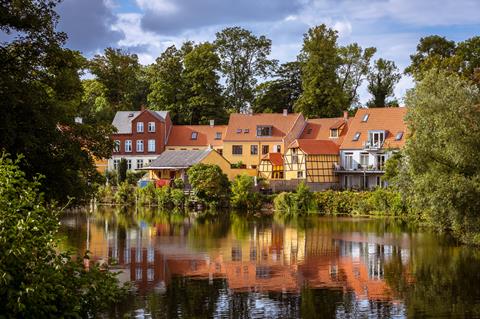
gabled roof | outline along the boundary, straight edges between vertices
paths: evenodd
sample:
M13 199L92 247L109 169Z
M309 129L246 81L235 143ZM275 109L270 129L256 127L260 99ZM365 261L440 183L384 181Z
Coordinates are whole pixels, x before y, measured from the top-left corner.
M226 125L215 126L205 125L173 125L168 139L167 146L210 146L208 145L217 146L222 145L222 141L225 136L225 134L227 127ZM194 140L192 140L192 133L197 131L197 138ZM216 139L216 134L218 133L222 134L220 139Z
M117 134L127 134L132 133L131 122L143 112L149 112L153 116L161 121L165 121L168 113L167 111L157 111L145 110L143 111L120 111L116 112L115 116L112 122L112 125L117 128Z
M368 135L369 131L380 130L386 131L386 137L382 148L400 148L405 145L407 126L404 120L407 111L407 107L387 107L385 108L362 108L358 109L350 125L347 133L341 145L341 149L363 149L365 142L368 141ZM396 141L395 138L398 132L403 132L403 136L400 140ZM352 141L357 132L361 134L358 141ZM366 122L361 121L367 113L369 115Z
M295 113L284 115L279 113L244 114L235 113L230 115L229 122L224 140L225 141L281 141L291 130L298 119L303 118L303 115ZM258 126L272 126L272 137L257 137L256 130Z
M275 166L282 166L283 164L283 157L281 153L269 153L262 157L262 160L268 160Z
M202 150L166 150L161 154L147 166L142 169L159 169L182 168L187 168L193 165L198 163L214 150L210 149L206 149Z
M339 145L329 140L324 140L302 139L298 139L293 141L289 148L299 148L305 153L309 155L339 155Z
M352 117L346 120L342 117L338 117L336 118L327 118L309 119L306 126L301 134L300 139L330 140L338 144L341 144L349 128L349 124L352 120ZM337 129L342 128L341 133L338 138L330 138L330 129Z

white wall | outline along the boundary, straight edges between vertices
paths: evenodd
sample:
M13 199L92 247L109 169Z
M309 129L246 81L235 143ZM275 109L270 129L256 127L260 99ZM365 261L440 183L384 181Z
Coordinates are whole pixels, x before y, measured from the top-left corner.
M137 164L137 159L143 159L143 166L149 165L148 164L151 159L151 161L155 160L158 156L159 155L149 156L142 156L138 155L134 156L122 155L115 155L113 156L108 161L108 165L107 167L109 171L113 171L114 169L114 160L118 160L120 161L123 157L127 160L131 160L132 165L131 169L134 170L138 169Z

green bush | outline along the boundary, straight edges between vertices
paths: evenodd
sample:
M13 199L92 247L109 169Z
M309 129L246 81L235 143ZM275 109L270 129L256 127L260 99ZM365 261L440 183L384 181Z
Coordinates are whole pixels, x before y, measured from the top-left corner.
M184 194L183 190L179 189L171 189L170 196L171 203L175 206L173 207L182 208L183 208L185 204L186 198L185 194Z
M110 204L112 204L114 201L114 197L112 187L109 185L103 185L98 188L96 199L101 203Z
M295 193L291 193L283 192L278 195L274 200L274 206L275 210L284 214L289 215L299 215L315 211L316 210L314 196L310 191L307 185L303 182L299 184Z
M188 175L188 179L195 195L199 201L211 207L228 206L230 194L230 184L226 175L222 172L221 168L217 165L199 163L194 165L188 169L187 173Z
M155 194L157 205L163 207L168 207L172 204L170 190L171 190L170 187L161 187L155 189Z
M178 178L174 180L173 183L172 187L174 188L183 190L185 186L183 179L179 178Z
M150 182L145 187L141 188L136 188L136 195L138 199L138 204L141 205L147 205L149 206L156 205L156 199L155 186L154 184Z
M136 185L141 178L145 175L145 171L127 171L126 176L126 180L128 183L132 185Z
M127 167L128 169L127 160L124 158L122 158L119 163L118 165L117 172L118 179L117 180L117 184L119 184L125 181L127 176Z
M131 185L126 181L123 181L117 188L117 190L114 195L114 199L116 204L125 205L130 205L135 204L135 190L133 186Z
M104 173L106 181L108 181L108 184L111 185L116 186L118 183L118 176L117 171L114 170L110 171L108 170Z
M255 191L254 186L254 178L250 176L246 175L237 175L231 185L231 190L232 194L231 199L231 204L234 208L245 209L250 211L257 210L261 208L263 202L261 194Z

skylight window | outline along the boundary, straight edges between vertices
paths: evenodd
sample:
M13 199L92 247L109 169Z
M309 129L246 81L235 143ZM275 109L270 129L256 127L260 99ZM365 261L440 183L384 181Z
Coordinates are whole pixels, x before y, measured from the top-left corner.
M360 132L356 132L353 138L353 141L358 141L360 137L361 133Z
M242 129L240 128L239 127L236 131L237 134L241 134L242 133Z
M198 134L198 132L192 132L191 136L191 140L197 140Z
M215 139L216 140L220 140L222 136L222 133L220 132L216 132Z
M245 134L249 133L249 129L247 128L243 130Z
M369 117L369 114L368 113L364 115L362 119L362 122L367 122Z
M396 135L395 140L397 141L401 140L403 136L403 132L398 132Z

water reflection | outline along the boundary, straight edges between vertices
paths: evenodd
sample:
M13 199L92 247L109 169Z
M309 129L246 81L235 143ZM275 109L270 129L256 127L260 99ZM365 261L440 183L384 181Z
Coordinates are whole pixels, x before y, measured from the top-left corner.
M82 253L88 249L95 260L114 262L123 272L120 279L134 282L138 292L137 298L130 304L121 305L112 311L112 316L122 316L124 312L157 317L240 317L257 318L302 317L306 318L371 316L380 317L404 317L412 315L419 317L454 315L474 317L479 314L479 288L470 282L480 283L477 271L465 274L471 278L465 282L470 289L464 300L453 300L449 303L439 299L456 287L456 272L442 267L452 262L447 258L457 256L457 262L469 259L471 271L480 265L476 251L450 245L434 235L409 231L398 222L385 220L314 218L290 221L278 220L247 220L243 217L233 214L226 218L203 219L146 210L135 213L100 211L88 218L84 215L66 215L62 222L67 244ZM440 285L433 276L445 279Z

